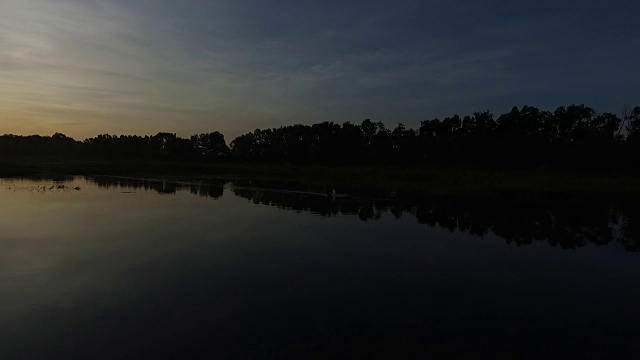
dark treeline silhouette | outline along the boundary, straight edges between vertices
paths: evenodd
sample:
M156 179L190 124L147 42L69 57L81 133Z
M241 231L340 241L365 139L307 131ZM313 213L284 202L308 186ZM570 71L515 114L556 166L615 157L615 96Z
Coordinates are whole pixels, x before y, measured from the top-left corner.
M564 249L577 249L589 244L602 245L617 243L627 251L640 252L640 226L636 223L640 216L640 207L635 204L622 204L614 205L598 202L511 201L503 200L489 202L484 200L445 200L428 199L409 202L399 199L382 199L363 197L328 197L317 189L300 186L292 189L289 185L275 182L240 179L229 180L219 179L207 182L178 182L155 180L118 179L102 177L89 178L100 187L111 188L155 191L161 194L175 194L179 191L188 191L195 195L216 199L222 196L226 184L230 184L233 194L257 204L272 206L285 210L307 212L326 217L345 215L357 216L361 221L373 221L381 219L383 215L399 219L405 216L414 217L418 223L451 231L462 231L479 238L493 233L506 241L520 246L543 242Z
M640 171L640 107L627 110L620 116L609 113L598 114L593 108L582 105L572 105L549 112L529 106L515 107L509 112L496 117L489 111L477 112L470 116L457 116L424 120L416 130L400 124L389 130L383 123L366 120L359 125L348 122L341 124L326 122L310 125L295 125L263 130L259 129L237 137L228 146L222 133L216 132L181 138L172 133L159 133L153 136L128 136L100 135L80 142L59 133L50 136L0 136L0 157L51 157L63 159L137 159L182 160L221 162L278 163L316 165L385 165L466 166L517 169L555 169L598 172L613 171Z
M63 134L57 133L50 137L37 135L27 136L6 135L0 136L0 156L25 157L40 157L44 156L65 159L146 159L169 160L218 160L230 158L230 152L222 134L217 132L195 135L188 139L180 138L174 133L166 133L162 132L152 136L123 135L119 136L105 134L82 141L77 141Z
M598 114L591 107L572 105L567 107L560 107L553 112L544 111L526 105L520 109L515 107L509 112L496 118L489 111L477 112L470 116L457 116L423 121L418 129L410 129L401 124L393 129L387 129L383 123L366 120L359 125L347 123L340 125L328 122L308 126L302 125L287 126L275 129L259 130L240 136L231 142L231 149L236 159L255 162L285 162L297 164L313 164L336 165L344 164L391 165L479 166L505 168L535 168L574 169L601 171L627 168L634 164L640 149L640 106L625 112L621 118L611 113Z

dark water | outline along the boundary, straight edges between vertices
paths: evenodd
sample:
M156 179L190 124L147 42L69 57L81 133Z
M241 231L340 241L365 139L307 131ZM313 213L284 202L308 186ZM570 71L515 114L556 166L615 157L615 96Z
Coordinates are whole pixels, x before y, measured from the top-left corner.
M2 180L0 184L0 359L153 358L263 359L352 358L542 358L639 358L640 350L640 204L568 201L415 201L361 197L330 197L293 184L273 191L275 185L253 181L219 181L209 185L147 181L77 178L52 180Z

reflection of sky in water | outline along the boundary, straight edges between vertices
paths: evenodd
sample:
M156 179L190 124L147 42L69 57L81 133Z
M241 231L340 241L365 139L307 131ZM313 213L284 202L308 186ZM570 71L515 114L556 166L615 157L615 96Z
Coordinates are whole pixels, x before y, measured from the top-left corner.
M542 242L527 246L506 245L502 238L489 233L482 238L420 224L411 215L396 219L388 212L375 221L359 221L357 215L324 217L307 212L285 211L234 195L230 184L218 199L192 195L193 186L162 197L152 189L124 187L101 187L80 178L64 183L66 190L37 191L28 186L52 185L51 181L2 180L0 192L0 350L0 356L24 351L27 357L84 356L98 352L109 358L121 353L144 354L155 351L211 350L214 354L252 355L262 346L288 353L326 347L339 341L369 342L400 337L418 343L447 339L455 332L462 340L483 338L491 343L506 341L536 348L533 334L562 346L554 336L565 333L567 343L575 341L587 349L627 351L637 332L640 268L636 253L625 252L615 242L603 247L589 244L576 250L562 250Z

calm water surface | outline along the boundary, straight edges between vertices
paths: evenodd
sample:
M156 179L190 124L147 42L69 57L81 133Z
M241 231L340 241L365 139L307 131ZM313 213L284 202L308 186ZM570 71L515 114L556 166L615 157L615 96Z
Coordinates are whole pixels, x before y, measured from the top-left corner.
M212 185L99 178L77 178L60 180L1 179L0 186L0 359L134 358L144 356L159 358L263 358L417 358L450 356L524 358L638 358L640 354L640 210L639 205L568 202L412 202L358 197L331 198L297 186L276 190L266 184L253 181L219 181Z

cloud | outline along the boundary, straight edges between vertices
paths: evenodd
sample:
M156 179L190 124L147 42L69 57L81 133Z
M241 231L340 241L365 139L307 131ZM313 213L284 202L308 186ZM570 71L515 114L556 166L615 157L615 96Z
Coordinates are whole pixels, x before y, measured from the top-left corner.
M549 107L581 97L586 101L600 98L602 107L618 107L614 96L630 100L636 68L631 62L640 52L637 41L638 27L627 21L638 4L624 0L614 7L601 1L535 2L519 0L507 3L496 1L408 1L392 4L386 1L227 1L200 1L118 0L91 2L76 0L4 0L0 5L0 123L17 130L21 121L31 124L28 130L61 127L72 135L87 136L102 132L139 131L149 133L160 131L228 131L228 138L260 126L275 126L296 122L360 120L367 117L388 121L417 122L427 117L491 108L498 112L522 102Z
M144 67L148 59L140 48L127 35L139 33L131 21L121 9L104 5L89 5L85 3L70 1L10 1L3 3L0 25L3 46L0 90L4 98L17 100L28 94L42 104L58 105L65 99L72 101L83 101L89 106L106 98L113 97L129 98L135 96L135 92L150 79L144 79Z

